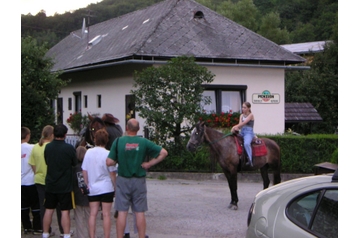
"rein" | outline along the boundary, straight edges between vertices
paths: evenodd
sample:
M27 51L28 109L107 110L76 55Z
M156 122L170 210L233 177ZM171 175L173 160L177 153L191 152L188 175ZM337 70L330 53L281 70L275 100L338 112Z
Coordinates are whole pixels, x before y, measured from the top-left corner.
M227 134L226 134L220 138L213 141L207 144L211 145L209 144L214 144L221 140L222 139L223 139L229 136L233 135L234 134L231 132Z

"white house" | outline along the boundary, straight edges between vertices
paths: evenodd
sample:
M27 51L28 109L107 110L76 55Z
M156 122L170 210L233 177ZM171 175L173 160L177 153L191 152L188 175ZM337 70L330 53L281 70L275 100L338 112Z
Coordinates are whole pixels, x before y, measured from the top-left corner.
M252 110L255 115L255 132L261 134L270 134L283 133L285 124L285 103L284 84L285 70L292 70L309 69L305 66L296 66L306 61L303 58L192 0L165 0L149 7L94 25L89 26L88 32L80 29L64 39L48 51L47 56L53 57L55 64L52 71L62 70L62 78L71 79L71 83L62 89L57 100L56 107L59 122L65 123L70 114L77 111L102 114L111 113L120 120L120 125L125 128L126 114L134 113L130 116L138 118L143 129L144 119L138 117L133 109L133 95L129 95L133 84L133 73L146 67L164 65L169 58L185 55L195 56L197 63L208 68L216 76L214 81L209 85L205 85L205 95L211 96L213 104L206 107L207 110L213 110L219 113L227 110L240 111L243 100L252 103Z

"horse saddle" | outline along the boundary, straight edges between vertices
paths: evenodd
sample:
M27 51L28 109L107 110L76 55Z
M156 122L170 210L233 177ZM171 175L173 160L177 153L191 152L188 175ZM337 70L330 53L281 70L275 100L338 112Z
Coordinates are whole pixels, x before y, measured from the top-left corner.
M252 152L252 156L254 157L259 156L263 156L267 155L267 148L264 141L260 138L253 138L253 139L251 142ZM234 136L237 149L239 155L242 155L244 150L243 141L243 139L241 135L237 135L239 136Z

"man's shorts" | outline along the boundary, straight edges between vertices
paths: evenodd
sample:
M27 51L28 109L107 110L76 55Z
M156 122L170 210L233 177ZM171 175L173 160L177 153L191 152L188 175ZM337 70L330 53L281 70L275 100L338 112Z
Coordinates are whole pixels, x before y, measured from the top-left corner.
M144 212L148 210L147 201L147 194L146 179L145 177L139 178L128 178L117 176L116 181L115 209L118 211L128 211L131 206L133 212Z
M38 197L38 193L35 185L31 185L29 186L21 186L21 208L31 208L32 210L36 210L40 209L39 199Z
M88 197L88 201L91 202L98 202L96 201L100 202L109 203L113 203L114 193L115 192L109 192L111 193L107 193L98 195L90 196L86 196Z
M69 210L73 209L74 205L74 197L73 192L65 193L57 193L59 194L45 192L45 196L44 207L48 209L55 209L57 206L58 203L60 206L60 210Z

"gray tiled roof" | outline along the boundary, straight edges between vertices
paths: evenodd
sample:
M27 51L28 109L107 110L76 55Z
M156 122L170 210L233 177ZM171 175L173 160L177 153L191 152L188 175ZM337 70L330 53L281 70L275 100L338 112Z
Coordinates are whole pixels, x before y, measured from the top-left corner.
M89 27L89 41L98 35L101 40L87 50L87 38L81 39L74 35L81 36L81 29L74 32L61 41L47 52L47 56L54 57L55 64L53 70L63 70L99 64L105 64L111 62L132 58L149 57L162 57L167 58L185 55L191 55L202 59L225 60L229 59L244 62L253 62L262 63L267 62L271 64L284 65L304 62L305 59L238 24L220 15L206 7L192 0L165 0L149 7L129 13L120 17L108 20ZM203 13L204 18L195 18L194 14Z
M315 108L313 107L311 103L285 103L285 121L286 123L305 122L321 122L322 120L321 116L319 114Z

